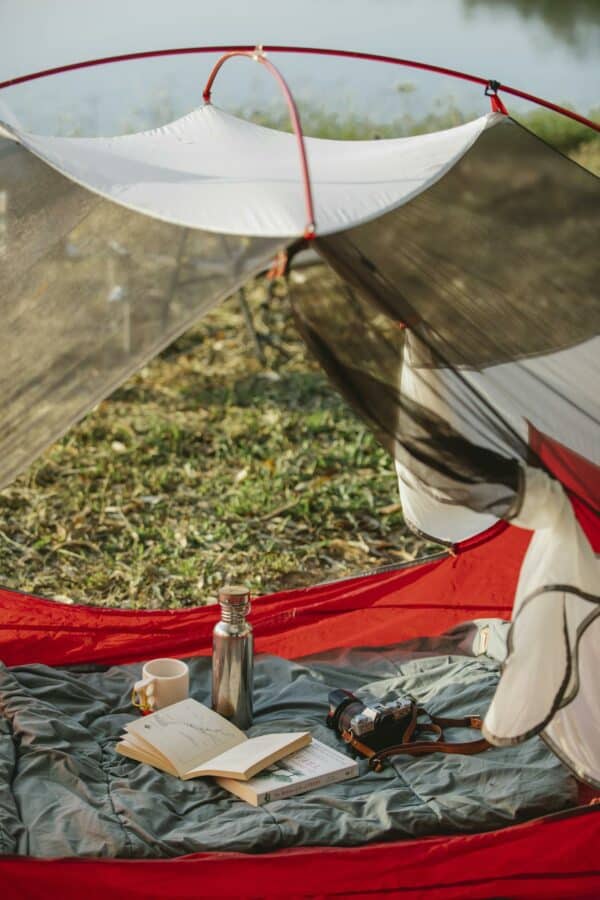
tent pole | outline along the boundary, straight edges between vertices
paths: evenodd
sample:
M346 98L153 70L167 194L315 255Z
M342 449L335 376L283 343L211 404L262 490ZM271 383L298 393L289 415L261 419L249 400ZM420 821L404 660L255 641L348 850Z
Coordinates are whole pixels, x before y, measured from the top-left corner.
M298 147L301 171L303 182L307 220L304 233L304 240L312 240L315 236L315 219L311 184L304 138L299 113L295 101L287 83L277 68L267 59L266 54L262 46L258 45L252 52L235 50L224 54L217 60L211 71L203 92L203 99L206 104L210 104L213 84L218 73L225 62L233 57L245 57L253 60L263 65L277 81L280 87L287 105Z
M235 52L251 54L255 48L251 45L217 46L174 48L159 50L136 52L82 61L35 72L20 76L0 82L1 89L49 76L96 66L128 61L169 56ZM332 56L384 63L418 69L463 80L486 87L493 79L480 77L457 70L413 60L358 51L347 51L328 48L321 48L279 45L268 45L263 48L265 52ZM537 96L500 83L499 88L506 93L536 104L579 122L595 131L600 132L600 124L565 108Z

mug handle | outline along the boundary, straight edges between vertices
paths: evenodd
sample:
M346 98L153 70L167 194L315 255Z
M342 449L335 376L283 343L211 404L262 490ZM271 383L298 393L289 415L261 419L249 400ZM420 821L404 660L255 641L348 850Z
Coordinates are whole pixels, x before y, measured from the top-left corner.
M154 700L148 697L148 689L155 681L155 676L148 676L134 684L132 691L131 698L132 705L139 709L143 713L152 712L154 708Z

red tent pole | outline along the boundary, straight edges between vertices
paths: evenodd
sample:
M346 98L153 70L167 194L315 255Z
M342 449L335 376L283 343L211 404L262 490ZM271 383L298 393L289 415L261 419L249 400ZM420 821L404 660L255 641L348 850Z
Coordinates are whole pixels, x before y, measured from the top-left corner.
M367 53L358 51L347 51L322 48L300 47L292 47L277 45L273 45L264 48L270 52L304 53L374 61L390 64L398 65L444 75L488 87L495 80L477 76L458 70L413 60L391 56ZM600 123L595 122L568 109L539 97L497 82L498 89L510 94L537 104L579 122L596 131L600 132Z
M234 57L246 57L258 62L264 66L273 76L279 84L287 104L298 146L304 190L307 219L304 235L305 239L310 240L315 237L315 220L310 177L303 133L299 114L295 101L287 83L277 68L268 60L262 47L258 45L252 52L235 50L223 54L215 64L210 74L203 92L203 99L208 105L211 101L212 86L218 73L225 62Z
M202 47L172 48L163 50L145 51L87 60L39 71L0 82L0 89L5 88L49 76L91 67L119 62L170 56L208 53L251 52L255 49L253 45L241 45L229 46L217 45ZM487 87L493 79L484 78L453 69L413 60L384 55L355 51L347 51L335 49L278 45L269 45L264 47L265 52L276 52L330 56L365 60L409 67L464 80ZM595 122L568 109L539 97L501 83L498 87L504 92L544 107L578 122L600 133L600 123Z

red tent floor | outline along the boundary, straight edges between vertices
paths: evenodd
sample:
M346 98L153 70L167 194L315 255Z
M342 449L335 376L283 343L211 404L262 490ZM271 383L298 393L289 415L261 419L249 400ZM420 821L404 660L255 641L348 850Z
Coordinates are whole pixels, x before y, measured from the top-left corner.
M405 898L434 897L438 900L463 900L467 898L598 898L600 894L600 870L597 859L600 833L600 818L590 806L589 812L566 818L539 820L488 834L434 838L400 843L376 844L360 848L295 850L255 856L236 854L201 854L165 861L0 859L0 876L4 900L57 897L63 900L102 900L125 897L131 900L165 897L181 900L203 897L354 897L399 896Z
M600 805L593 805L493 832L377 844L356 848L295 849L260 855L212 853L156 861L92 859L44 860L24 857L0 859L0 896L5 900L16 898L151 898L317 896L381 896L455 898L526 897L600 898ZM252 617L258 650L292 658L342 646L380 646L421 635L439 634L464 620L486 617L509 618L519 569L531 533L503 525L484 536L461 545L457 554L391 571L261 598L254 604ZM210 607L172 611L124 611L85 606L72 607L7 590L0 591L0 657L8 666L38 662L54 666L92 661L108 665L163 655L189 656L209 653L216 610Z

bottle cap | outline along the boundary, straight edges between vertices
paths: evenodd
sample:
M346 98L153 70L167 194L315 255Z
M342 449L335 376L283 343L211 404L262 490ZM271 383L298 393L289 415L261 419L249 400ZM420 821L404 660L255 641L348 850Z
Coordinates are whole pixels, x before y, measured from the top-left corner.
M220 589L218 597L219 603L228 603L232 605L243 605L249 602L250 591L246 586L237 584L227 585Z

